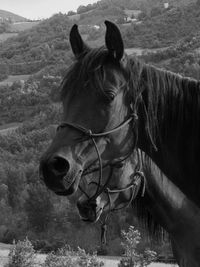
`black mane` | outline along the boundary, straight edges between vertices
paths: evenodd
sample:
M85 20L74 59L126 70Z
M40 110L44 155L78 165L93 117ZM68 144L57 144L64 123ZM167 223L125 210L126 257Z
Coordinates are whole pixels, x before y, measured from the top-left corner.
M133 93L133 97L137 100L137 96L145 95L146 101L142 96L142 100L148 116L148 126L153 139L160 138L163 132L167 133L169 128L176 128L176 134L175 138L179 138L188 127L197 139L200 135L199 123L200 119L200 82L191 78L183 77L180 75L145 64L140 63L133 58L130 58L127 65L131 74L131 79L134 81L130 89ZM164 116L168 116L165 119L165 126L161 122ZM194 140L195 143L198 140Z

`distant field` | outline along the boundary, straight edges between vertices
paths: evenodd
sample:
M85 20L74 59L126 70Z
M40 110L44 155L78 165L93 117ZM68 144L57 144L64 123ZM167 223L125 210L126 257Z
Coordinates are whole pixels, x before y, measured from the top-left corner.
M23 81L29 80L27 79L31 76L29 75L10 75L8 78L0 82L0 86L2 86L9 85L9 86L13 84L13 82L15 82L21 80L25 80Z
M0 135L5 135L12 132L18 128L22 123L7 123L9 124L1 125L0 126ZM3 246L1 242L0 244L0 249L2 249L2 245Z
M85 15L86 14L92 13L93 11L94 10L89 10L89 11L79 14L75 14L67 17L71 20L76 20L76 21L80 20L81 14Z
M138 17L138 15L143 11L139 10L131 10L125 9L124 11L127 16L132 17L130 16L134 15L134 17Z
M0 34L0 43L6 41L8 38L13 37L18 35L18 33L4 33Z
M13 30L11 31L15 31L18 32L23 31L31 28L39 24L41 22L39 21L35 21L33 22L17 22L13 24L11 29Z
M73 15L67 17L71 20L77 20L77 22L80 18L80 14L77 14Z
M149 49L137 48L129 48L125 49L125 50L128 55L135 54L136 56L140 56L144 54L150 53L154 53L166 50L169 47L164 47L162 48Z
M0 125L0 131L5 130L12 128L15 128L20 126L21 124L22 123L12 122L14 123L3 124L5 125ZM2 243L0 243L0 250L2 247Z

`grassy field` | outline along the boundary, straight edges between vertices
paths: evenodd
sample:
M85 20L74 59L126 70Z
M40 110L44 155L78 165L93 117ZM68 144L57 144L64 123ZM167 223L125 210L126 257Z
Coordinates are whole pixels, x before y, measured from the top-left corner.
M31 28L39 24L41 22L39 21L35 21L31 22L17 22L13 24L12 25L11 30L15 32L18 32L26 30Z
M135 54L137 56L141 56L143 54L151 53L155 53L159 51L163 51L169 48L167 47L162 48L149 49L135 48L129 48L125 49L125 50L128 55Z
M1 33L0 36L0 43L6 41L8 38L13 37L18 35L18 33Z
M80 20L81 15L79 14L76 14L68 16L69 19L73 21L77 21ZM82 14L86 15L84 14L88 14L92 12L93 12L93 10L89 10L89 11L82 13Z
M13 24L12 23L11 30L13 32L9 33L1 33L0 36L0 43L1 43L7 40L8 38L17 36L18 34L18 32L26 30L31 28L39 24L41 22L39 21L35 21L33 22L17 22Z
M29 75L10 75L8 78L0 82L0 86L2 86L9 85L9 86L13 84L13 82L19 81L22 80L26 81L31 76Z
M0 126L0 135L4 135L15 130L16 129L22 124L20 123L7 123L9 124L1 125ZM0 244L0 250L2 247L0 242Z

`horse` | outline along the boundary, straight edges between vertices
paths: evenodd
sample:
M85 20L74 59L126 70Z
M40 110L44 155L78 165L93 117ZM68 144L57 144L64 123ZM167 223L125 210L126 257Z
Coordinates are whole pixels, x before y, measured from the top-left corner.
M107 185L102 183L102 171L107 166L117 166L128 158L135 148L140 149L154 162L171 183L177 187L176 194L179 190L194 206L199 208L200 204L200 106L200 82L180 75L145 64L133 57L126 55L122 37L118 27L113 23L106 20L105 46L98 48L91 48L84 43L79 33L77 24L73 26L70 33L70 42L75 59L74 63L67 72L61 85L61 97L63 105L63 122L58 126L56 136L41 158L39 170L40 176L46 185L58 195L66 196L72 194L78 189L81 178L89 173L99 170L98 184L93 196L93 200L101 195ZM197 221L199 217L193 212L190 223Z
M180 75L145 64L136 59L126 55L121 34L117 26L113 22L105 21L106 27L105 46L98 48L91 48L84 43L79 33L77 24L73 26L70 33L70 42L75 58L75 62L69 69L61 85L61 97L63 105L63 121L57 129L57 133L50 146L42 156L40 162L40 176L48 187L59 195L68 195L74 193L77 189L82 176L99 168L101 174L103 168L121 161L127 157L135 148L139 148L154 161L162 172L192 201L199 207L200 201L200 82L196 80L180 76Z
M200 211L197 205L187 198L178 187L165 176L151 159L145 157L143 153L140 154L142 164L141 169L145 178L141 180L141 175L136 181L137 173L135 170L137 164L136 155L134 154L124 161L122 165L119 169L113 169L112 177L103 192L96 199L92 199L97 182L93 176L88 178L89 182L84 188L83 193L79 198L77 204L80 216L84 221L93 222L97 222L103 213L108 215L110 211L120 209L127 206L127 204L131 204L136 207L144 224L146 229L151 233L161 237L162 233L161 229L156 225L158 224L168 232L171 241L173 253L176 260L180 267L195 267L200 266ZM142 190L145 183L145 194L141 197Z

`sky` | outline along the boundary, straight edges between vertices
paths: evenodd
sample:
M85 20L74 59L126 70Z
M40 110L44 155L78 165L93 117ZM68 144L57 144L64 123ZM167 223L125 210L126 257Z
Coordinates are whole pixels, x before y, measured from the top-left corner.
M0 9L3 10L9 11L29 19L38 19L47 18L53 15L54 14L61 12L62 13L66 13L71 10L76 11L77 8L81 5L86 5L91 4L97 2L97 0L0 0Z

